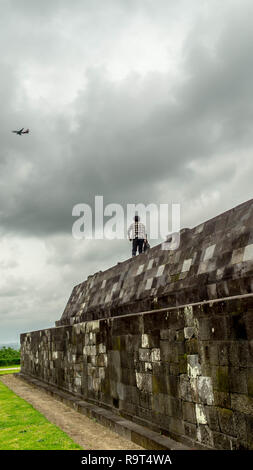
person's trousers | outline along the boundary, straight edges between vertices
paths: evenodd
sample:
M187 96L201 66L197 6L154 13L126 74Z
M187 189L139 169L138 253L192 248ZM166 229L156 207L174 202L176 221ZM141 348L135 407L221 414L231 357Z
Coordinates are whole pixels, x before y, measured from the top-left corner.
M134 240L133 238L132 251L132 256L136 256L137 248L139 254L143 252L143 247L144 239L140 239L136 238Z

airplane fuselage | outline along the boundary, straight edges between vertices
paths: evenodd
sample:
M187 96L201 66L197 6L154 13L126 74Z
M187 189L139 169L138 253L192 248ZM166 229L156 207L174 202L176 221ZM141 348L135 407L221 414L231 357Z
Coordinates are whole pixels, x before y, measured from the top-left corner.
M24 128L20 129L22 130L16 131L17 130L12 131L13 133L17 133L16 134L21 136L23 134L28 134L29 133L29 129L28 129L25 131L23 131Z

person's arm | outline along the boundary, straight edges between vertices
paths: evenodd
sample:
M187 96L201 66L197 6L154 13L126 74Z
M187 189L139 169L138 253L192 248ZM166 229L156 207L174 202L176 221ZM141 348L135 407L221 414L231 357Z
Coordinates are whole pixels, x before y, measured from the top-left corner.
M131 224L128 229L127 236L128 234L128 238L131 242L130 234L131 236L132 229L132 225L134 224Z

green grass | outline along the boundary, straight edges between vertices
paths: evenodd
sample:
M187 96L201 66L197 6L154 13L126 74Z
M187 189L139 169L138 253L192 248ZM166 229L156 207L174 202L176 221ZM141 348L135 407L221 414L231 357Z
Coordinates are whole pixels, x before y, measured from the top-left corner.
M13 364L15 365L0 366L0 369L16 368L20 368L20 364Z
M3 375L17 373L20 371L20 365L14 365L10 366L2 366L0 367L0 376ZM15 367L17 367L17 369L13 370L1 370L2 369L11 369Z
M37 411L28 403L15 394L0 381L0 450L81 450L82 448L77 444L66 434L57 427L48 421L42 414Z

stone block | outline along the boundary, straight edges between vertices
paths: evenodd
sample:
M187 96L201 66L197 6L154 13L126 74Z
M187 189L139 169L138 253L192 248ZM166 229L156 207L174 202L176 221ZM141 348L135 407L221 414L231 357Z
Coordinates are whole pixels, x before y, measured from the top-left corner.
M158 348L153 348L151 351L151 362L160 362L160 349Z
M194 319L193 308L192 306L188 306L184 308L184 312L185 324L186 327L193 327L195 326Z
M212 430L219 432L220 430L218 415L218 413L216 407L212 406L205 405L204 407L205 409L205 414L209 428Z
M249 449L252 449L253 447L253 416L251 415L245 417L246 421L247 431L247 444Z
M235 410L248 415L253 416L253 398L243 394L232 393L231 396L231 408Z
M145 362L145 366L144 368L145 372L149 372L151 373L153 369L152 365L153 364L149 362Z
M176 397L179 397L180 381L180 376L176 375L172 375L170 374L166 376L166 382L167 386L166 387L168 395ZM185 374L184 377L187 377ZM188 381L188 378L187 379Z
M153 397L151 393L143 392L145 391L140 391L139 394L139 405L143 408L150 410L152 410L153 404ZM159 406L157 402L158 411L159 410ZM161 402L160 405L161 406L162 406Z
M159 340L160 342L159 336L156 336L148 334L142 334L141 339L142 337L141 347L145 349L146 348L155 348L159 346Z
M203 341L212 339L211 338L211 324L210 319L202 317L203 318L199 318L199 339Z
M185 339L190 339L194 337L196 333L195 327L185 327L184 330L184 335Z
M154 373L151 377L152 385L152 391L153 395L158 394L166 394L167 392L167 384L166 377L162 373L158 375L154 375Z
M238 412L234 411L233 413L234 417L234 423L238 439L241 443L243 443L247 442L247 418L245 414Z
M208 424L207 418L206 416L205 409L204 405L198 404L196 404L195 407L196 419L198 426L201 424L205 425Z
M174 417L169 417L168 420L168 427L169 431L178 435L183 435L184 431L184 424L182 420Z
M182 270L182 272L188 272L190 269L192 263L192 259L191 258L189 259L185 259L183 263Z
M197 339L193 338L188 340L185 343L185 351L186 355L199 354L199 343Z
M213 437L213 433L210 429L208 425L203 424L199 424L197 427L197 439L200 443L205 445L209 447L213 447L214 443Z
M226 342L220 341L217 346L218 352L218 359L219 365L224 366L230 365L229 364L229 342Z
M232 367L233 368L229 368L229 388L231 392L235 393L246 394L247 392L247 386L246 371L245 369Z
M199 376L197 378L197 388L199 399L202 401L200 402L208 405L212 405L214 401L213 388L212 381L211 377Z
M167 409L166 402L168 399L167 395L160 393L156 394L154 394L150 395L151 399L151 407L154 412L158 414L159 413L164 415L168 415Z
M201 375L201 366L199 363L199 356L197 355L188 355L187 358L187 373L189 377L195 378L200 375Z
M151 353L149 349L145 349L141 348L139 350L139 359L140 361L149 362L151 357Z
M251 367L249 367L245 373L246 375L247 386L247 390L249 397L253 398L253 368Z
M211 259L213 257L216 245L214 244L209 246L208 246L205 250L204 254L203 259L204 262Z
M236 450L237 445L236 440L236 439L230 436L227 436L222 433L219 433L214 431L213 434L213 445L215 449L220 450Z
M220 430L225 434L232 436L237 436L237 432L235 424L234 414L232 410L231 409L221 408L217 408Z
M182 408L183 420L188 422L191 423L196 424L196 415L195 404L188 402L186 402L182 401Z
M189 437L190 439L195 440L197 439L197 425L189 422L184 422L184 432L185 436Z
M191 384L188 376L183 374L181 376L180 374L179 391L179 397L183 400L188 402L192 402L193 400L193 393Z
M214 405L217 406L225 408L231 408L231 397L229 393L225 392L220 392L216 390L214 390Z
M172 363L177 363L179 362L178 355L178 351L174 342L164 341L161 340L160 343L160 347L161 361Z
M152 376L149 374L145 374L136 372L136 385L139 390L151 393L152 391Z
M229 370L227 366L222 366L218 367L213 367L212 370L213 385L214 389L220 392L230 393L229 392L230 388L229 379Z
M245 247L243 258L243 262L248 261L249 261L253 260L253 244L250 244Z

